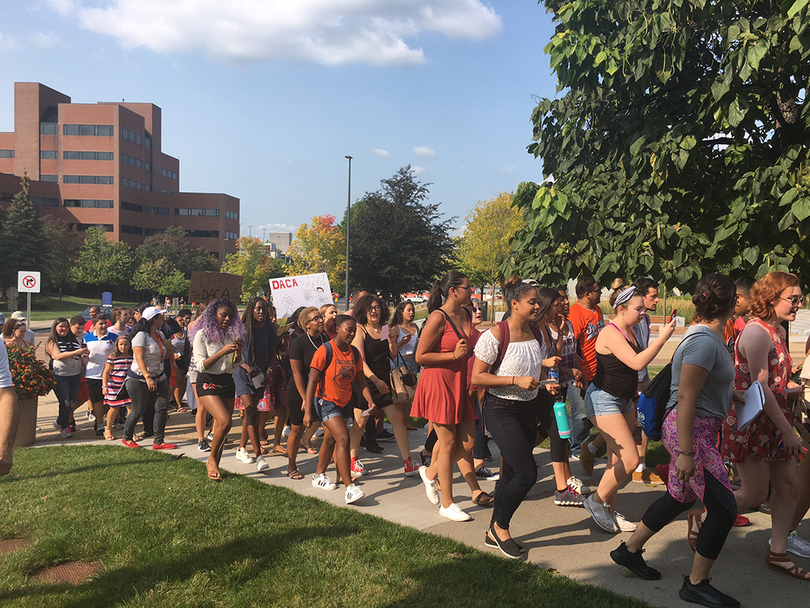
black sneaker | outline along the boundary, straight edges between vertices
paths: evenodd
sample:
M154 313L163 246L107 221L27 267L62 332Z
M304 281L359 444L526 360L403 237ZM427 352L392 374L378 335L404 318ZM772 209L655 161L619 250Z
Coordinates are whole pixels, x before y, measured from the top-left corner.
M490 535L491 535L496 547L500 550L503 555L512 559L518 559L524 556L520 546L512 539L500 540L494 532L494 525L490 525Z
M490 538L489 533L485 532L485 546L492 548L498 548L498 545ZM520 551L522 552L525 550L524 546L518 543L513 541Z
M425 455L424 452L420 451L420 457L421 465L427 467L429 467L431 463L432 457L431 455Z
M719 591L710 585L711 577L705 580L696 585L692 584L688 575L684 575L684 582L682 587L679 592L679 596L684 601L702 605L711 608L736 608L741 606L740 602L732 597Z
M626 568L639 577L646 580L657 580L661 578L661 573L653 568L648 566L642 556L643 550L636 553L629 552L624 541L616 550L610 552L610 556L615 563Z
M204 439L198 441L198 451L203 452L210 452L211 448L208 442Z

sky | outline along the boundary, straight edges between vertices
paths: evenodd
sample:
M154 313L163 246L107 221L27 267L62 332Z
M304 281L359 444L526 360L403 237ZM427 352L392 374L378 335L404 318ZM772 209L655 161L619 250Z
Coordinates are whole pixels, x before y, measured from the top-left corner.
M106 101L151 102L163 108L163 152L180 158L180 190L192 192L223 192L241 199L241 235L262 236L262 231L293 231L316 215L329 214L342 218L348 199L348 155L352 156L351 199L356 201L402 167L411 164L421 182L430 184L430 200L460 228L476 203L516 189L521 181L542 181L542 163L525 151L532 138L531 114L538 97L555 97L556 82L543 49L555 30L549 14L533 0L179 0L0 0L0 131L13 131L13 82L39 82L70 96L75 103Z

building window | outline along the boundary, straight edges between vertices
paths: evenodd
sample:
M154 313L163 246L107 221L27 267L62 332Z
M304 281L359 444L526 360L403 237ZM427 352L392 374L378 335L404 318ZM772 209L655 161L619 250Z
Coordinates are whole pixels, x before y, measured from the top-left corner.
M161 234L165 232L165 229L157 228L144 228L144 235L147 236L152 236L157 234Z
M151 186L149 184L145 184L144 187L144 191L149 192L151 192Z
M114 208L114 200L88 199L64 199L64 207L85 208Z
M106 232L113 232L113 224L92 224L74 223L70 225L80 232L85 232L88 228L93 227L97 227Z
M122 200L120 204L122 210L125 210L139 213L143 213L143 206L141 205L128 202Z
M143 164L146 171L151 171L151 164L147 162Z
M80 184L113 184L114 180L113 176L102 176L80 175L63 175L63 183Z
M51 207L59 207L59 199L55 198L38 197L34 197L34 206Z
M135 234L143 234L143 228L139 226L135 226L125 225L122 224L120 230L122 233Z
M143 137L139 134L122 127L122 138L130 141L138 145L143 145Z
M176 180L178 179L178 175L176 172L165 169L162 169L162 175L169 178Z
M63 127L63 135L69 135L92 136L113 136L114 133L112 125L97 125L75 124L65 124Z
M58 183L58 175L45 174L41 174L40 177L39 181L44 182Z
M58 123L54 122L40 122L40 135L57 135L58 131Z
M226 231L225 234L225 239L228 240L237 240L239 237L238 233Z
M166 189L161 189L160 192L163 193L171 193L171 191Z
M219 230L186 230L187 237L204 238L219 238Z
M151 149L152 145L152 140L151 136L147 134L144 140L144 144L146 148Z
M40 159L58 159L57 151L53 150L40 150ZM0 151L0 157L2 157L2 151ZM13 150L12 152L12 158L13 156Z
M175 215L186 216L201 216L220 217L219 209L191 208L176 208L174 212Z
M170 215L170 210L168 207L152 206L144 206L144 213L151 214L166 215L166 216Z
M226 210L226 217L230 219L233 219L238 220L239 218L238 213L236 212Z
M143 190L143 183L139 182L126 178L121 178L121 183L122 185L130 188L139 190Z
M0 158L14 158L15 156L15 151L10 149L1 149L0 152Z
M63 159L70 160L113 160L113 152L83 151L63 151Z
M139 159L130 156L122 153L121 158L122 162L135 166L139 168L143 168L143 162Z

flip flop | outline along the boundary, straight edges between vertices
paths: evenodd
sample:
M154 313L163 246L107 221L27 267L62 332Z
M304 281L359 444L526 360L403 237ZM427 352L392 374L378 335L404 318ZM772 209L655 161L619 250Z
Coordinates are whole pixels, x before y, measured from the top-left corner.
M208 471L207 475L210 480L217 481L217 482L222 481L222 477L220 473L216 472Z
M303 475L296 469L292 470L287 472L288 479L289 478L293 480L301 480L303 479Z
M494 497L486 492L482 490L473 500L472 502L477 505L482 506L490 506L494 501Z

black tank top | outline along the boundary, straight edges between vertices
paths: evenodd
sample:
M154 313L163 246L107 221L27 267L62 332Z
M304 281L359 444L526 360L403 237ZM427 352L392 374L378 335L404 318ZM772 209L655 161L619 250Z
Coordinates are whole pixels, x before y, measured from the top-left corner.
M375 376L390 386L390 353L388 340L376 339L371 336L366 328L364 339L364 355L365 361Z
M602 354L596 351L597 369L592 383L598 388L617 397L631 398L635 397L638 385L638 371L631 368L621 361L613 354ZM639 346L632 343L625 336L625 340L637 354L642 350Z

